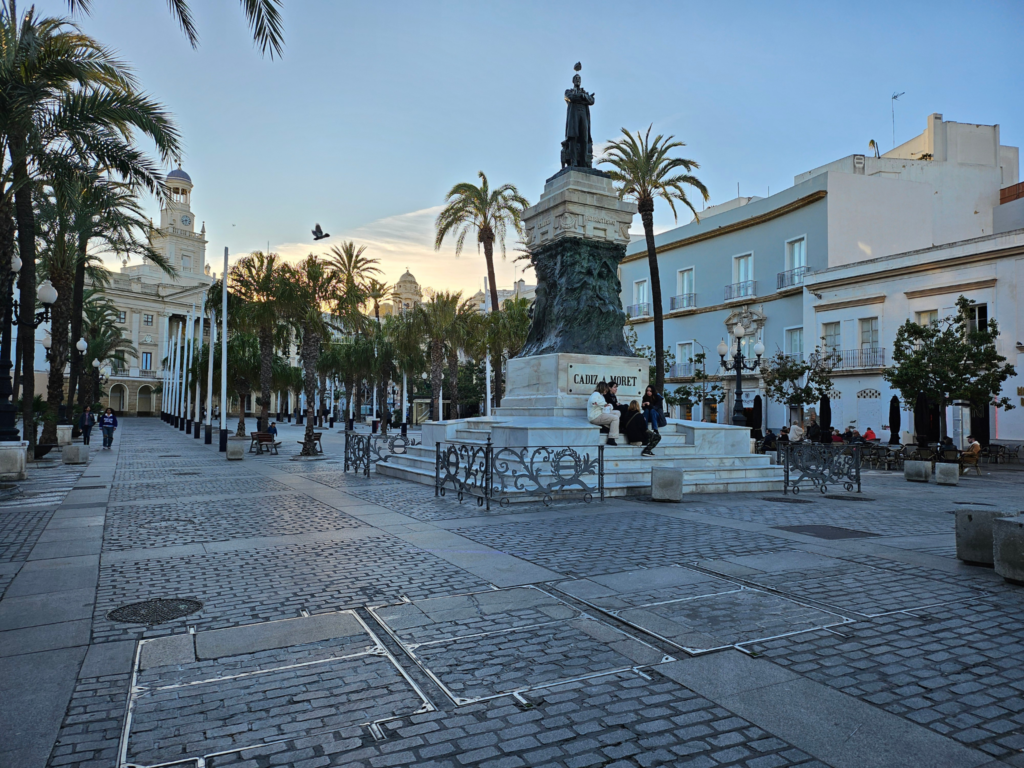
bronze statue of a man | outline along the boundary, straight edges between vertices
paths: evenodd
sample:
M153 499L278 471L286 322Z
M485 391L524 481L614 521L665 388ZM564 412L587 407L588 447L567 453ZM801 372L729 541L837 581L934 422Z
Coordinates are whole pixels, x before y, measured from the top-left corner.
M594 94L586 92L581 86L581 77L578 73L573 76L573 88L565 90L565 100L567 104L566 138L562 145L561 161L562 167L573 167L592 168L593 144L591 134L590 108L595 102Z

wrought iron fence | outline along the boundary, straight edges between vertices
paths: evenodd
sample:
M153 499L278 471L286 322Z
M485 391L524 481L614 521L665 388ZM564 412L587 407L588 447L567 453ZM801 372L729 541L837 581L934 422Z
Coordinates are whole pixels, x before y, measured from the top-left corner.
M670 302L670 310L675 310L696 307L696 293L685 293L683 294L671 297Z
M422 441L397 433L393 435L369 434L346 430L345 437L344 471L348 472L350 468L357 472L361 472L368 478L371 465L381 462L385 462L393 455L401 455L407 453L409 447L420 445Z
M724 297L726 301L739 298L750 297L756 296L756 281L752 280L748 280L728 285L725 286Z
M461 503L467 496L476 498L478 506L489 508L493 499L501 506L507 506L513 497L540 497L546 506L557 497L561 499L578 497L589 503L595 495L604 501L604 446L596 446L594 452L583 453L572 447L495 447L488 438L487 444L438 442L435 449L435 496L445 496L449 490L454 491Z
M808 483L823 494L827 492L829 485L841 485L848 493L856 487L856 492L861 493L861 446L833 445L810 443L784 443L779 445L783 454L784 476L784 493L791 491L798 495L802 483Z

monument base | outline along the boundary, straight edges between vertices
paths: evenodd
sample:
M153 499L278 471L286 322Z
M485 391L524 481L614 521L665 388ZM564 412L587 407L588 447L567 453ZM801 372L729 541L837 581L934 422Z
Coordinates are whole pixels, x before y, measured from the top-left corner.
M568 353L554 353L508 360L506 393L496 413L500 418L521 417L556 417L585 418L587 402L599 381L616 382L619 386L617 396L620 403L627 405L633 399L641 401L649 380L649 362L644 358L617 356L604 356Z

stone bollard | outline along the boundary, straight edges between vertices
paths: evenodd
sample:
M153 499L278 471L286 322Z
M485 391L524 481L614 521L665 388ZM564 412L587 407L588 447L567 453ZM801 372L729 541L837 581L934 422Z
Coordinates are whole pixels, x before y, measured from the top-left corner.
M651 479L652 497L654 501L673 502L682 502L683 486L684 470L671 467L653 467L651 471Z
M57 433L57 445L63 447L71 444L73 427L72 425L57 425L56 429Z
M960 477L960 469L958 464L948 463L937 463L935 470L936 481L938 485L958 485Z
M83 445L70 445L65 447L62 452L63 464L88 464L89 446Z
M226 456L227 460L231 461L244 460L246 438L229 438L227 443Z
M26 467L28 442L24 441L0 443L0 481L8 482L25 480L27 476Z
M955 524L957 558L966 563L978 565L992 566L994 562L993 557L993 522L1000 518L1013 517L1016 513L983 509L957 509Z
M993 556L995 571L1007 581L1012 583L1024 585L1024 516L1017 516L996 519L993 523Z
M927 461L904 461L904 476L907 481L929 483L931 472L931 462Z

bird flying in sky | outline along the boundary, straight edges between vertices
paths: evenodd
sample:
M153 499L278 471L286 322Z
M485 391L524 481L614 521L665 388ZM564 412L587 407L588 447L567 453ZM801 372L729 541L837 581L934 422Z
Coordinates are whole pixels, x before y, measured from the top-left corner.
M312 231L313 236L315 241L316 241L330 237L329 233L324 233L321 228L321 224L317 223Z

